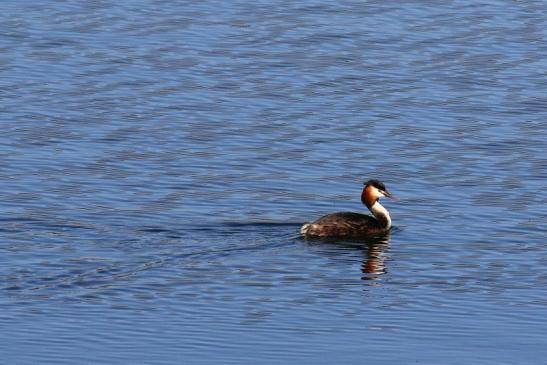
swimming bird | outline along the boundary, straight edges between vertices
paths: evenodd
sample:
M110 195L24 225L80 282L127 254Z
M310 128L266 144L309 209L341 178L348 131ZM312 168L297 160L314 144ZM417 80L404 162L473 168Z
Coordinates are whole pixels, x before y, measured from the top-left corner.
M311 223L307 223L302 226L300 232L304 237L359 237L373 235L389 231L391 227L391 219L389 213L386 208L379 203L379 199L383 197L394 199L392 195L388 192L384 184L376 179L365 181L361 197L362 203L370 210L374 217L363 214L351 212L341 212L329 214L322 217Z

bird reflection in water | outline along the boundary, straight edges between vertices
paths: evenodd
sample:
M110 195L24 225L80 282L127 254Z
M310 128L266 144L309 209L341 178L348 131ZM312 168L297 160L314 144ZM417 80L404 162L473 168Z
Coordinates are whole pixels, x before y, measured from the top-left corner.
M363 260L361 266L362 280L379 280L381 275L387 273L386 260L387 256L386 254L389 248L390 231L371 236L358 239L346 240L321 239L307 240L308 244L328 244L329 246L336 247L343 250L357 250L363 252ZM330 251L331 255L334 251Z
M365 280L375 280L379 279L379 275L385 274L388 271L385 263L386 257L386 252L389 246L389 232L381 237L377 237L366 240L365 245L366 249L361 270L363 274L362 279Z

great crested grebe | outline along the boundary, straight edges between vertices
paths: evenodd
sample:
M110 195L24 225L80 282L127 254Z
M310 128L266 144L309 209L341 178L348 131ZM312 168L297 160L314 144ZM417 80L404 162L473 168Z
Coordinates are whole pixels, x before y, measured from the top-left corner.
M385 186L382 182L373 179L364 183L364 188L361 195L361 201L370 210L374 217L358 213L350 212L340 212L326 215L311 223L304 224L300 231L303 236L308 237L359 237L387 232L391 227L391 219L387 209L382 206L379 202L379 198L386 197L394 199L390 193L386 190Z

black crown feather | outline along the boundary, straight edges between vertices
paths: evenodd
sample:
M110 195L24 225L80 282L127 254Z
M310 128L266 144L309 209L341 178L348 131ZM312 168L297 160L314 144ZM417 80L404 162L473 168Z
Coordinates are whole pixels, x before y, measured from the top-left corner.
M380 190L385 191L386 191L385 185L381 182L380 181L375 179L372 179L367 181L363 184L366 186L371 185L375 187Z

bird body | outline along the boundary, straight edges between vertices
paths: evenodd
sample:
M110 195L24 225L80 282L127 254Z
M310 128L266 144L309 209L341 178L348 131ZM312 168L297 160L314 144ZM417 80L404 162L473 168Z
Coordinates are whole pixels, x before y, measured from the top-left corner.
M329 214L322 217L311 223L304 224L300 231L302 235L309 238L316 237L359 237L377 234L388 231L391 227L391 219L389 213L379 202L380 197L393 197L387 191L383 183L376 180L370 180L364 183L365 186L361 195L361 201L372 212L373 216L351 212L341 212Z

